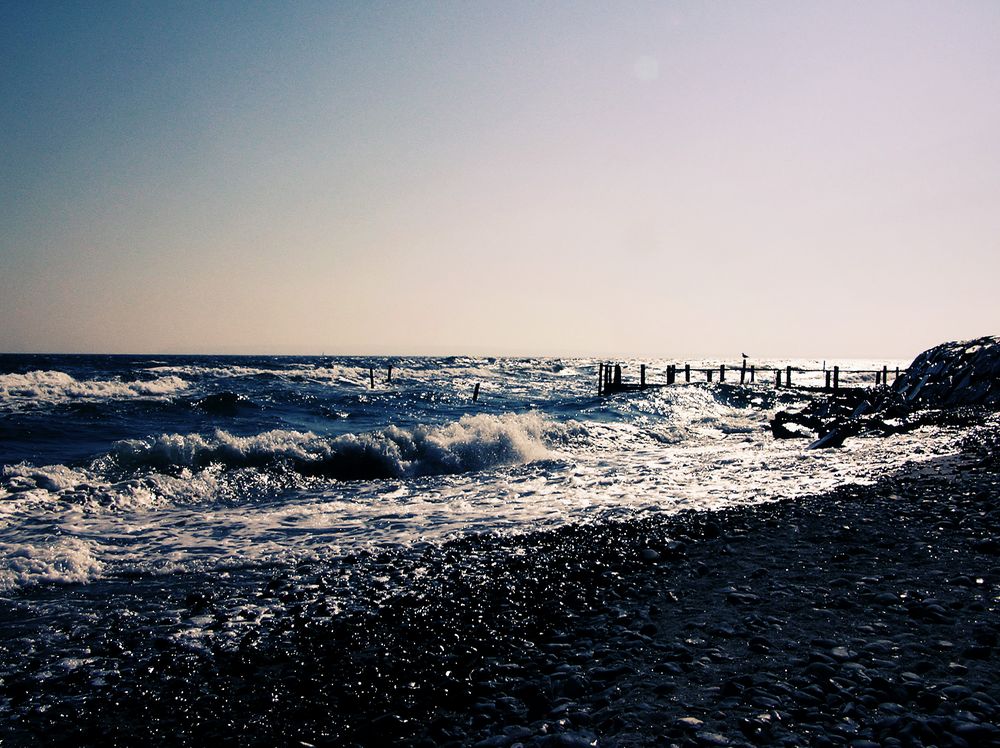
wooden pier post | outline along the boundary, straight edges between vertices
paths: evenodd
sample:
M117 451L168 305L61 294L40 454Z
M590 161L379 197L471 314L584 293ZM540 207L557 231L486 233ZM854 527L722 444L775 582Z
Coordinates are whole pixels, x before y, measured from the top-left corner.
M374 380L374 368L370 366L370 389L374 389L375 385Z
M839 389L839 366L834 366L833 373L833 388L835 392Z
M900 372L899 367L896 367L895 370L895 378L898 379L899 377Z
M775 369L775 388L777 389L781 388L781 369Z
M387 373L387 383L391 383L392 381L392 373L393 367L390 363L388 366Z
M744 385L745 381L747 370L747 366L746 359L743 359L740 376L740 383Z
M475 385L472 399L473 403L476 403L478 399L480 388L480 383L477 382Z
M598 393L599 397L603 394L604 376L604 363L599 361Z
M614 367L614 385L622 385L622 370L621 365L616 363Z
M641 363L640 370L640 388L645 389L646 385L646 365Z
M719 379L720 383L725 381L725 378L726 368L725 364L721 364L720 367L720 377Z
M691 379L691 371L690 364L685 364L685 379L686 383L690 383Z
M713 381L713 376L714 370L712 369L706 369L707 382L709 382L709 383Z
M828 370L825 373L825 390L828 391L831 389L831 376L832 372Z
M877 370L875 372L875 386L878 387L880 383L881 376L881 372Z
M676 367L673 363L667 366L667 384L672 386L675 382L676 372Z
M787 365L786 370L786 387L792 388L792 367Z
M752 385L755 381L755 365L751 365L750 368L750 382Z
M885 364L882 371L882 385L887 387L888 381L887 383L888 368Z

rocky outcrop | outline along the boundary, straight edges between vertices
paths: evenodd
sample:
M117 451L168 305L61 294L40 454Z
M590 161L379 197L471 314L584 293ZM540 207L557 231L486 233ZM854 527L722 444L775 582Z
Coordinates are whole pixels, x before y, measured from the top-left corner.
M1000 337L988 336L969 341L945 343L921 353L891 387L907 403L926 408L943 408L970 405L1000 405Z
M962 423L970 410L986 408L991 410L1000 408L1000 337L984 337L975 340L945 343L921 353L890 387L876 387L867 391L849 391L809 402L799 410L778 412L770 423L775 438L818 437L808 448L840 447L846 438L863 432L883 435L909 430L926 423Z

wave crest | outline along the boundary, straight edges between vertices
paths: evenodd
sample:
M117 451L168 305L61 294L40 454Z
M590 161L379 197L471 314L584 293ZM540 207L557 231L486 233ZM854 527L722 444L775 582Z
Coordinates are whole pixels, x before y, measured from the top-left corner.
M210 436L195 434L165 434L152 439L122 441L116 444L115 455L124 467L151 467L163 470L204 467L218 462L228 467L261 467L288 463L299 473L345 480L387 478L401 478L469 472L505 464L520 464L550 457L550 446L584 429L579 423L561 424L550 421L535 413L465 416L453 423L441 426L417 426L411 429L391 427L383 431L327 437L310 432L274 430L251 436L238 436L219 429Z
M73 400L125 399L132 398L164 398L188 387L188 382L176 376L167 376L147 381L137 380L128 382L116 380L78 380L63 371L36 370L22 374L0 374L0 399L11 401L37 401L51 403Z
M93 544L85 540L76 538L61 538L43 545L22 545L0 544L0 590L6 590L43 583L85 583L100 576L104 567L103 563L95 557Z

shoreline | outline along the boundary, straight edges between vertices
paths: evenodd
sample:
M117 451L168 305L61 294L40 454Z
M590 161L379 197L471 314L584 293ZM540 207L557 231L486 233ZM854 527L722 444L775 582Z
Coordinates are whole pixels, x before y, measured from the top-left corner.
M358 555L299 567L294 574L174 599L169 594L137 620L160 621L143 634L123 589L102 624L75 633L94 663L54 675L46 684L47 708L18 713L17 700L41 688L27 677L6 679L0 690L19 718L8 721L11 742L43 738L49 743L199 744L211 738L245 744L514 746L522 745L1000 745L1000 604L1000 480L995 423L973 431L985 444L960 474L935 474L933 461L912 474L900 473L870 486L846 485L822 495L719 510L575 525L516 536L474 535L436 546ZM192 618L220 635L206 643L175 635ZM87 680L114 660L116 675Z

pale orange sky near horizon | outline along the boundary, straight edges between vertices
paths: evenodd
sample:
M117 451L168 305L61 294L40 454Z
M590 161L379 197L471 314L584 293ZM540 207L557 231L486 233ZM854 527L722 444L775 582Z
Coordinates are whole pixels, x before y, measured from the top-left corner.
M114 2L89 5L5 4L0 11L0 94L7 103L0 115L0 351L197 353L725 355L906 358L945 340L1000 333L1000 138L1000 5L988 2L553 3L211 4Z

